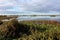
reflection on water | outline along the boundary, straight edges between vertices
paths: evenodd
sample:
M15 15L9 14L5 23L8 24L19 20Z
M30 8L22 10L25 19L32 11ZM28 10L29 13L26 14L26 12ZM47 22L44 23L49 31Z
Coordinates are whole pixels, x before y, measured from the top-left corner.
M51 20L60 21L60 16L50 17L52 16L19 16L17 19L21 21L26 20Z

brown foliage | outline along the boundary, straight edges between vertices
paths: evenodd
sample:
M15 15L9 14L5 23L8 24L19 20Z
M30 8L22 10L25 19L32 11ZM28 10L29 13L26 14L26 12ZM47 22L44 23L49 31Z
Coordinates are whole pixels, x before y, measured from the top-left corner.
M4 33L4 37L7 37L5 38L10 37L15 38L20 37L24 34L28 35L31 34L30 27L29 27L26 25L21 24L16 20L12 20L8 22L6 23L8 24L4 24L6 25L1 28L2 30L1 29L2 33L3 35Z

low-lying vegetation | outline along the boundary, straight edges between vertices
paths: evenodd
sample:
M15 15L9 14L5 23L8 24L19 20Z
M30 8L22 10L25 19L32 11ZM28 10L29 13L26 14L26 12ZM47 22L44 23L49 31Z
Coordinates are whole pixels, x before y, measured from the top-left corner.
M59 26L60 23L55 21L47 21L49 20L45 21L44 20L42 21L22 21L18 22L18 21L14 19L14 20L9 21L7 22L3 22L0 26L0 40L60 40L60 24Z
M17 18L19 16L15 15L17 16L11 15L12 16L2 15L4 16L0 15L0 20L3 20L8 19L8 20L13 18Z

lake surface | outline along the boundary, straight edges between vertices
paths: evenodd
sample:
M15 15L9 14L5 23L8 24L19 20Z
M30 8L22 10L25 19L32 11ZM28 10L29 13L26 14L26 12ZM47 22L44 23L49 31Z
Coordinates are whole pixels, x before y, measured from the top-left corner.
M54 20L60 22L60 16L53 17L49 16L20 16L17 18L19 21L30 20Z

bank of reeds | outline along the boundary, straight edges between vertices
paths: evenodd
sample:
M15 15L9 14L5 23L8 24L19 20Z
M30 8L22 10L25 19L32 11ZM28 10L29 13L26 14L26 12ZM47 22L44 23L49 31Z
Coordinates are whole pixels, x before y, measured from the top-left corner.
M60 23L59 22L51 21L24 21L18 22L18 21L14 19L14 20L9 21L7 22L3 22L0 26L0 40L60 40L60 24L59 26Z

